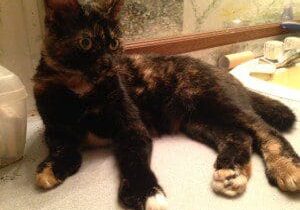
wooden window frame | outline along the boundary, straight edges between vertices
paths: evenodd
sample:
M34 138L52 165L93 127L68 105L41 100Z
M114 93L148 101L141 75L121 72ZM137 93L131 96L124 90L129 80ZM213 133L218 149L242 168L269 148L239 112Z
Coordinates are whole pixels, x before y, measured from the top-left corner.
M184 35L176 37L163 38L143 41L139 41L125 44L125 52L129 54L144 53L156 53L165 55L180 54L210 48L231 44L257 39L274 36L285 34L289 33L289 31L281 28L280 24L276 23L271 24L267 24L252 26L243 27L211 32L204 33L200 33L188 35Z

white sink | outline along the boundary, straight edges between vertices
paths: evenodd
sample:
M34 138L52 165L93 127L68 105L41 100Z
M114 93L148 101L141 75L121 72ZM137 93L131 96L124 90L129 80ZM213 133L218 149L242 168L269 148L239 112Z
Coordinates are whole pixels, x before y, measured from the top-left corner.
M251 76L251 73L261 67L259 65L259 60L255 59L242 64L234 68L230 73L246 86L248 88L254 91L278 100L279 100L289 106L294 112L297 116L298 121L300 121L300 89L295 88L291 88L287 86L288 82L286 81L282 84L276 84L273 82ZM295 74L297 78L296 80L299 80L300 85L300 78L299 74ZM296 68L300 68L300 63L296 64ZM280 69L281 72L289 69ZM296 78L292 78L294 83ZM263 71L265 69L259 69Z

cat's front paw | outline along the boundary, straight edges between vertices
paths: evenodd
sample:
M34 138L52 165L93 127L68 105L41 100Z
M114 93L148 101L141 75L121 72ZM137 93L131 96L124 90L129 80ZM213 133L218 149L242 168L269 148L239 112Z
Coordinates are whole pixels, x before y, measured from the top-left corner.
M36 182L37 186L43 189L48 190L53 188L60 184L62 181L60 180L54 175L52 165L51 163L46 163L41 170L38 171L36 175Z
M247 176L241 173L241 171L237 169L231 170L233 169L221 169L214 172L212 186L213 190L217 193L222 194L226 196L233 197L238 195L244 192L246 188L248 180Z
M159 190L155 193L155 194L147 198L145 205L145 210L167 210L168 208L168 204L167 199L163 192Z
M127 180L123 180L121 186L119 194L119 198L121 203L128 208L130 208L136 210L167 210L168 204L167 199L163 191L159 186L155 187L139 186L135 185L131 185L129 181Z
M54 158L49 157L45 160L39 164L37 168L36 181L37 186L43 189L48 190L52 189L60 184L68 177L72 175L77 172L81 164L81 155L78 153L71 153L71 155L65 155L57 156Z

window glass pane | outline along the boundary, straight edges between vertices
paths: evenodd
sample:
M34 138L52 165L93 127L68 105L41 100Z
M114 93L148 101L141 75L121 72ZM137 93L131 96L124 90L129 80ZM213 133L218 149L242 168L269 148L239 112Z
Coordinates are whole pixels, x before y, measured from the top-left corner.
M247 25L254 25L268 23L280 22L285 0L200 0L127 0L122 15L122 24L125 32L124 36L126 40L131 41L182 35L198 32L205 32L226 29L226 28L239 27ZM295 17L299 17L300 9L300 0L294 0L293 5Z

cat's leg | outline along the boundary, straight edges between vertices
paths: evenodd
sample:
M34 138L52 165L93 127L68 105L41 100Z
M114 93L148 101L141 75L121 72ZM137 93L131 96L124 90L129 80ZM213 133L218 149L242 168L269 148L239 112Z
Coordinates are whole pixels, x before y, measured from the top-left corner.
M121 173L121 182L119 194L119 198L122 204L123 204L127 207L139 210L139 209L152 210L163 210L167 209L167 201L166 197L155 176L150 167L150 163L152 147L152 141L147 135L143 135L141 131L131 131L128 137L124 136L124 139L122 141L115 144L115 150L116 158L118 162Z
M258 148L259 152L262 156L265 163L266 169L266 174L270 183L273 185L277 185L282 191L300 191L300 161L299 156L295 153L293 149L289 143L284 137L278 136L278 138L274 138L264 142L258 143Z
M232 118L235 122L235 124L242 128L253 136L257 149L261 153L265 163L266 167L266 173L268 178L271 183L276 185L283 191L300 191L300 159L299 157L290 144L277 130L270 126L254 113L250 110L241 110L235 109L235 115L232 115Z
M299 158L290 145L276 130L268 128L265 130L269 130L267 134L263 134L263 127L266 125L258 125L261 124L259 120L255 123L257 124L256 129L260 134L259 136L265 136L268 138L258 138L257 145L258 152L261 154L265 162L267 176L271 184L278 185L283 191L293 191L300 190L300 171L299 167L300 163ZM285 131L291 128L295 122L295 116L289 108L279 102L260 95L256 93L249 91L251 98L253 108L264 120L272 126L281 131ZM271 136L275 134L275 138Z
M252 152L252 141L251 137L243 132L233 130L223 133L224 137L218 144L218 156L215 165L216 171L214 172L212 186L213 190L218 193L228 196L232 197L238 195L242 193L246 190L247 183L251 175L251 164L250 159Z
M167 199L155 175L151 169L150 165L152 150L152 139L146 127L142 121L139 114L140 112L122 87L124 86L118 78L113 77L102 85L108 90L109 100L106 105L106 109L103 110L99 124L99 128L95 133L102 134L103 136L111 138L114 152L120 172L120 177L119 200L125 207L137 210L163 210L167 209Z
M82 159L79 151L79 147L80 141L83 137L84 133L83 129L78 129L72 128L65 126L61 127L56 126L52 127L47 127L45 133L45 138L49 151L48 157L44 161L40 163L37 169L36 180L37 185L41 188L46 190L51 189L62 183L66 178L72 175L77 172L81 164Z
M290 130L292 128L296 121L296 117L292 110L288 107L280 102L259 94L251 91L248 91L249 96L251 105L256 113L263 118L263 120L273 127L282 132Z
M242 193L246 190L247 183L251 173L251 167L250 158L252 151L252 141L251 137L241 130L213 125L210 125L198 122L190 122L184 126L183 131L184 133L195 140L204 141L215 148L218 152L218 156L215 165L215 171L213 175L212 187L215 192L231 197L236 196Z
M124 207L137 210L143 209L144 210L163 210L167 209L167 198L162 189L159 185L156 177L150 167L152 148L152 140L142 122L138 119L127 121L126 116L125 114L123 118L115 118L114 123L110 125L110 121L104 121L105 126L109 125L106 129L100 128L101 122L94 119L88 123L90 131L91 129L95 135L102 136L111 136L111 145L113 149L120 172L119 201ZM111 119L113 115L108 115L107 119ZM121 121L126 120L126 123Z
M253 133L255 137L255 145L258 151L261 155L265 163L266 169L266 174L271 184L276 185L283 191L300 191L300 159L299 157L290 144L278 131L271 127L267 125L261 120L257 119L251 126L248 124L253 129Z

